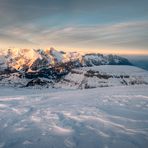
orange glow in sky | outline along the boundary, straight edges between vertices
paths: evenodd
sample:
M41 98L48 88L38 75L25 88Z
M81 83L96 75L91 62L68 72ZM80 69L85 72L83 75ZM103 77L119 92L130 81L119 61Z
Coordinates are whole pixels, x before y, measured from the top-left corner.
M98 49L100 48L96 49L87 49L83 48L85 49L71 48L54 46L55 49L58 50L64 51L67 52L80 52L82 54L90 53L94 53L109 54L124 55L148 55L148 51L146 50L134 50L124 49L126 50L122 49L117 49L119 50L115 49ZM45 48L47 47L41 48L43 47L32 48L34 47L28 48L27 46L27 49L51 49L49 48L51 47L47 48L49 47ZM0 50L5 50L10 48L14 48L15 47L10 47L8 48L1 48ZM17 49L21 48L22 49L26 49L25 47L17 47L19 48L15 48Z
M109 54L124 55L148 55L148 51L146 50L139 50L135 49L137 50L130 49L132 50L128 49L98 49L100 48L96 49L87 49L83 48L85 49L70 48L56 47L54 48L58 50L59 50L59 49L63 51L72 52L70 51L75 51L79 52L83 54L84 53L94 53Z

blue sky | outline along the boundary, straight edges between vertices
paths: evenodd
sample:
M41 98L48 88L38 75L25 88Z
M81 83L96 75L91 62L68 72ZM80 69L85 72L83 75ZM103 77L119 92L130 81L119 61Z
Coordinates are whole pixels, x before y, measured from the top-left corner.
M115 51L119 52L123 51L124 52L134 53L139 52L143 53L148 54L148 0L0 0L0 40L1 48L6 47L37 48L46 48L52 46L56 48L74 50L72 49L93 50L109 52Z

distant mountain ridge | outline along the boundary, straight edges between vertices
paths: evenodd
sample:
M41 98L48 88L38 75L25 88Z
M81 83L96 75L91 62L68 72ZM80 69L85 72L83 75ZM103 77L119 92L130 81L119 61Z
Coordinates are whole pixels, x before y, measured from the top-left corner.
M0 68L7 69L12 69L20 71L31 72L40 70L44 68L48 68L57 66L58 65L67 63L72 62L70 63L74 62L76 65L74 66L86 67L84 66L89 66L108 65L132 65L127 59L119 56L113 55L109 55L105 56L102 54L97 53L85 54L83 55L77 52L67 52L59 51L53 48L51 48L47 50L40 49L36 50L32 49L9 49L4 53L6 54L0 54Z

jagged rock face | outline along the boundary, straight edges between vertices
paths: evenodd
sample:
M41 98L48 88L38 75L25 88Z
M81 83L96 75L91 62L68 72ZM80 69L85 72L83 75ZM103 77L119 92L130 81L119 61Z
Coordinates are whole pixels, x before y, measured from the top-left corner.
M71 62L56 64L55 66L47 67L49 68L45 67L37 71L25 72L25 77L29 79L33 78L37 78L39 77L51 79L56 80L58 81L59 79L69 73L71 69L78 67L81 67L81 63L80 65L79 61L69 61Z
M31 70L35 71L39 69L41 69L45 67L48 67L49 65L48 60L46 58L42 58L42 59L39 58L35 60L30 67Z
M82 62L83 66L90 66L99 65L103 65L107 63L107 58L105 57L101 54L87 54L82 57Z
M63 63L65 59L64 60L64 56L65 54L56 50L53 48L51 48L50 51L50 55L54 57L53 58L55 64L59 63Z
M50 84L51 86L51 82L47 81L48 80L44 80L37 78L35 79L34 79L30 81L26 84L26 87L35 86L36 86L36 85L49 87Z
M24 70L29 69L30 65L31 66L35 59L39 58L39 56L36 51L27 49L9 49L5 57L6 57L5 60L6 65L7 63L7 67L13 69L11 68L18 70L22 70L26 71Z

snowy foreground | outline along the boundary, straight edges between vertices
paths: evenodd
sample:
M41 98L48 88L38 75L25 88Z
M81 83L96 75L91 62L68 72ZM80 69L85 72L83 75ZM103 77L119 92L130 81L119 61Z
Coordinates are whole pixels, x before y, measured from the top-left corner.
M110 87L82 90L50 90L46 89L42 90L16 89L8 89L0 88L0 148L147 148L148 146L148 86L144 85L138 86L126 86Z

